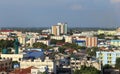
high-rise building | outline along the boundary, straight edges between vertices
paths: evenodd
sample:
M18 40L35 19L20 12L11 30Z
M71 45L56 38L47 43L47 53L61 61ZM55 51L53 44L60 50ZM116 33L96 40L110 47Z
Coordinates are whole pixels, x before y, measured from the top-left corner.
M67 34L67 23L58 23L58 26L59 24L61 31L60 29L61 32L59 33L63 34Z
M57 35L63 34L67 34L67 24L65 23L59 23L56 25L52 26L52 34Z
M60 26L59 25L55 25L53 26L52 27L52 34L56 35L60 35Z
M89 47L96 47L97 45L97 37L86 37L86 46Z

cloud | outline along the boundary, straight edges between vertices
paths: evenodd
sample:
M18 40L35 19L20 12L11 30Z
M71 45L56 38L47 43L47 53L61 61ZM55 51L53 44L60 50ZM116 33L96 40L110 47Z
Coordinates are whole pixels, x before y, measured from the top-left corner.
M75 10L80 10L84 8L80 5L75 4L77 5L72 5L70 8L70 9Z
M120 0L110 0L112 4L113 3L120 3Z

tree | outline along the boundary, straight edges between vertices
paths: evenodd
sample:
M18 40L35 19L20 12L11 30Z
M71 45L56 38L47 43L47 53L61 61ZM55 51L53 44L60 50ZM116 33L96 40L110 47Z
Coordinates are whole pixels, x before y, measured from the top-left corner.
M90 56L96 56L96 51L100 50L99 49L98 47L91 47L93 48L88 48L87 50L87 54Z
M77 50L78 49L78 45L74 43L65 43L63 46L63 47L68 48L76 49Z
M12 47L13 49L14 45L14 41L12 40L0 40L0 48L1 50L0 51L5 48L6 49Z
M47 49L47 45L40 42L37 42L33 44L34 49L35 48L38 48Z
M58 49L60 53L64 53L65 49L64 47L59 47Z
M50 44L56 44L57 42L57 40L53 39L51 39L50 42Z
M111 65L107 64L103 66L103 69L109 69L113 68Z
M112 38L118 40L119 39L118 36L114 36L114 38Z
M80 70L76 69L74 72L74 74L80 74Z
M116 61L115 67L119 69L119 74L120 74L120 58L117 58Z
M91 66L89 67L85 66L81 66L81 68L79 72L79 74L100 74L100 71L96 69L96 68Z
M105 34L101 34L97 35L98 38L101 39L105 39Z

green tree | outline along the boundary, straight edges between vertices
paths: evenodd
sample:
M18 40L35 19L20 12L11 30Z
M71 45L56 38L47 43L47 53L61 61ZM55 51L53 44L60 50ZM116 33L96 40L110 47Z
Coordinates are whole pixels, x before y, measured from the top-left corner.
M118 40L119 39L118 36L114 36L114 38L112 39Z
M91 66L89 67L85 66L81 66L81 69L79 70L77 70L73 73L76 74L100 74L100 71L96 69L96 68Z
M65 48L63 47L59 47L58 49L60 53L64 53Z
M120 74L120 58L117 58L116 61L115 67L119 69L119 74Z
M34 49L35 48L38 48L47 49L47 45L40 42L37 42L33 44Z
M56 44L57 42L57 40L55 39L51 39L50 42L50 44Z
M103 69L109 69L113 68L111 65L107 64L103 66Z
M11 47L12 49L14 46L14 41L12 40L0 40L0 51L5 48L6 48L6 49Z
M80 74L80 70L76 69L74 72L74 74Z
M63 47L68 48L76 49L77 50L78 49L78 45L74 43L67 43L63 45Z
M105 39L105 34L101 34L97 35L98 38L101 39Z
M93 48L88 48L87 50L87 54L90 56L96 56L96 51L100 50L99 49L98 47L91 47Z

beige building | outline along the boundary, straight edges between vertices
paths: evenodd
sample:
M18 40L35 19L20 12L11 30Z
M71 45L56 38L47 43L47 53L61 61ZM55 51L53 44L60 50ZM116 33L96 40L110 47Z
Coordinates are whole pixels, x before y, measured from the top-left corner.
M65 42L72 43L72 36L65 36Z
M109 35L115 35L116 33L116 31L112 30L98 30L98 34L102 34Z
M71 67L73 70L78 69L82 68L80 67L84 65L87 66L92 66L99 70L101 70L101 66L98 62L85 60L86 59L80 60L75 60L72 58L70 62L71 66Z
M50 44L50 40L37 40L37 42L40 42L44 44L49 45Z
M31 48L33 46L33 42L34 44L36 42L36 38L30 38L30 39L29 43Z
M63 36L52 36L49 38L57 40L61 40L65 37Z
M52 34L56 35L60 35L60 26L59 25L55 25L53 26L52 27Z
M115 31L120 32L120 27Z
M26 43L26 36L22 36L18 37L18 39L20 43L20 44L25 45Z
M86 46L89 47L96 47L97 45L97 37L86 37Z
M45 71L45 67L48 67L49 71L50 72L54 72L55 67L54 66L54 62L47 57L46 57L44 61L41 61L41 59L35 59L34 61L28 60L24 60L20 61L20 68L26 68L32 66L39 68L40 73L41 72L44 72ZM32 72L35 71L34 69Z
M23 54L1 54L1 58L6 58L4 59L10 58L14 61L20 61L21 58L23 58Z

